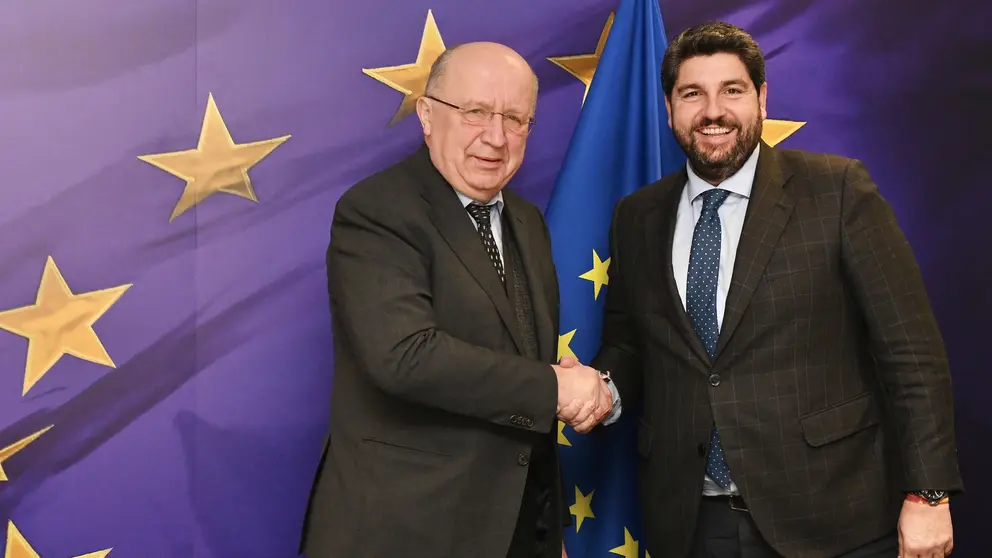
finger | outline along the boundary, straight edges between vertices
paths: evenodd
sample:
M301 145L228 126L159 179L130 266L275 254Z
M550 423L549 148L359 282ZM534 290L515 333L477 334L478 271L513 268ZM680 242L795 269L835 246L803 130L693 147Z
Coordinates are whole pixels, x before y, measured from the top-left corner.
M599 422L595 416L591 416L591 417L576 427L574 429L578 432L583 434L587 433L593 429Z
M559 419L566 423L570 423L574 421L577 414L581 411L582 407L581 403L577 400L573 400L560 410L558 414Z
M596 410L596 406L595 402L586 402L581 407L579 411L573 416L571 425L575 428L588 420L592 416L593 416Z
M909 558L906 553L906 550L904 538L901 527L898 531L898 535L899 551L898 558Z
M579 364L578 360L572 357L568 356L563 356L559 362L560 366L568 368L573 367Z

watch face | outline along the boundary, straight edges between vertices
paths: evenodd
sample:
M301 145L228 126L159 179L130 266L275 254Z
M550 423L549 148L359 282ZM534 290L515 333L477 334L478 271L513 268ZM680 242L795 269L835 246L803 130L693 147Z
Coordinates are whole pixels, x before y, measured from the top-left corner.
M926 499L931 503L937 503L947 495L946 491L927 490L923 490L918 493Z

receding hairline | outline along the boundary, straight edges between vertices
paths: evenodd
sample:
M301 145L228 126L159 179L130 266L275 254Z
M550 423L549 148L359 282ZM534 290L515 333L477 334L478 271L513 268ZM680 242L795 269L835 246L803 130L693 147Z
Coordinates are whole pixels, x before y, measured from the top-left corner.
M435 95L442 84L447 71L447 67L453 54L460 48L473 43L466 43L453 46L443 51L433 63L430 70L426 84L425 91L425 96ZM535 104L539 85L539 81L536 73L528 62L521 55L520 58L531 73L533 81L535 96Z

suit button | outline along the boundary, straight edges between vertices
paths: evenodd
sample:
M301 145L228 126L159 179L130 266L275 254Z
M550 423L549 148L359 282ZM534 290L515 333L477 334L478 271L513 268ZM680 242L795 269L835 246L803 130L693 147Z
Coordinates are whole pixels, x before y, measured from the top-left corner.
M533 420L526 417L522 419L522 422L524 426L529 427L533 426Z
M721 381L720 375L716 374L711 374L709 377L709 381L712 386L715 387L719 385Z
M525 454L519 454L517 458L518 464L522 466L527 466L529 463L529 457Z
M701 457L706 455L707 449L705 444L701 443L697 445L697 451L699 455Z

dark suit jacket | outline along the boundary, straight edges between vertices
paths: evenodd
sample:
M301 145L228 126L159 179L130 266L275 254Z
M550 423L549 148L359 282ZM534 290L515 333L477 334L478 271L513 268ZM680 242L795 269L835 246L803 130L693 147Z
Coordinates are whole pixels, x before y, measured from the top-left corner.
M833 156L762 147L733 272L716 356L711 362L691 326L674 282L671 259L676 210L688 177L684 169L630 195L618 203L614 218L603 346L593 365L611 371L623 401L643 401L636 444L641 459L640 490L647 547L653 556L684 557L695 527L711 426L715 420L732 475L765 539L786 557L830 557L893 531L904 491L916 489L961 489L954 438L951 382L942 339L928 301L917 263L892 211L859 161Z
M552 505L556 508L552 536L560 554L563 503L557 458L556 425L557 383L553 369L557 348L558 288L547 227L538 208L504 188L504 236L514 233L531 289L541 361L525 358L514 311L470 217L423 149L414 155L348 189L336 206L327 258L328 283L334 332L334 369L330 427L309 502L302 544L309 558L387 558L448 557L505 558L515 526L535 441L546 444L554 462L540 464L553 469Z

